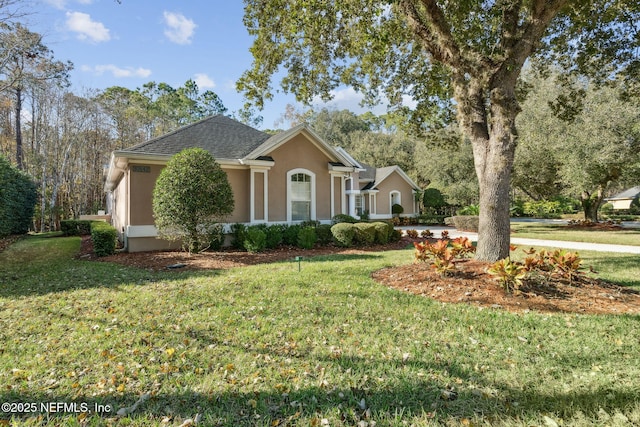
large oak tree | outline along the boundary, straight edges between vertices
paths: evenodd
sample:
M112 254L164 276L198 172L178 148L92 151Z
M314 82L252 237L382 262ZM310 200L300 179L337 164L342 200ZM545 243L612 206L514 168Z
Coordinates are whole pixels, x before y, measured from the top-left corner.
M333 89L348 85L364 93L368 101L377 102L384 95L396 109L402 109L403 94L412 97L418 106L410 113L422 129L440 125L448 106L454 106L461 130L472 143L475 167L480 189L480 219L477 258L491 261L506 257L509 250L509 184L517 138L515 120L520 108L516 95L516 86L525 63L537 54L539 61L559 63L568 71L592 73L604 82L615 74L633 75L640 68L638 59L640 4L634 0L397 0L393 1L359 0L245 0L245 25L255 39L252 48L254 63L238 82L238 88L258 107L273 96L272 77L282 75L281 86L285 91L295 93L299 101L310 103L317 97L330 100Z

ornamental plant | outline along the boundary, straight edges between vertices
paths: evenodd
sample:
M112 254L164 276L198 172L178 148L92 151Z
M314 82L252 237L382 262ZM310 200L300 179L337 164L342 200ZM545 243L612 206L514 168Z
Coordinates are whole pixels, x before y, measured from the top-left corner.
M431 262L431 267L441 275L446 276L452 273L456 270L455 259L465 256L470 253L475 249L471 242L465 237L460 237L451 241L445 239L441 239L433 243L427 241L421 242L414 242L414 256L416 261L427 262Z
M511 293L509 292L519 293L528 272L525 266L518 262L512 261L509 257L498 261L492 264L487 271L490 274L499 282L506 292Z
M207 242L207 232L211 227L233 211L234 205L233 193L226 174L211 154L201 148L191 148L182 151L171 158L157 180L153 193L153 213L160 237L173 241L181 240L184 248L191 252L198 252L204 248L203 242Z
M563 279L568 281L570 285L577 279L579 280L583 275L582 268L582 260L578 253L573 253L562 249L558 249L553 252L550 257L550 263L553 267L553 274Z
M563 249L554 250L553 254L541 249L538 253L533 248L523 251L528 255L523 262L514 261L509 258L502 259L492 264L487 270L503 287L508 292L519 292L521 287L529 280L542 280L550 283L552 279L559 279L565 281L571 286L579 284L584 278L584 274L582 270L582 260L578 253L569 252Z

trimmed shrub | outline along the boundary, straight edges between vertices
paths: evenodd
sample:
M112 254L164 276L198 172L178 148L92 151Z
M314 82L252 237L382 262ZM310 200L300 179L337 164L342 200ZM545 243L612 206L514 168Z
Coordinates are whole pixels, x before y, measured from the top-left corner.
M215 224L209 227L207 235L208 235L209 247L210 250L217 251L221 250L224 245L225 237L224 228L222 224Z
M61 230L65 236L91 235L91 231L92 221L86 220L64 220L60 222Z
M91 237L93 245L93 249L96 256L101 257L114 254L116 249L117 235L117 230L108 223L100 221L95 221L91 223Z
M457 230L474 232L478 232L479 222L479 216L467 215L459 215L453 217L453 223Z
M232 247L240 250L244 250L244 243L246 239L247 227L243 224L239 223L231 224L231 232L232 238L231 243Z
M266 246L267 235L263 228L259 226L251 226L247 228L245 236L245 240L243 244L244 248L249 252L254 253L259 252L264 250Z
M391 234L391 236L389 240L391 242L399 242L402 238L402 234L401 230L395 229L394 229Z
M383 222L376 222L372 223L374 228L375 232L375 243L381 244L385 244L389 242L390 235L393 231L393 227L391 224Z
M397 216L403 213L404 212L404 208L399 204L393 204L392 207L392 214Z
M374 243L376 235L376 230L374 224L361 222L354 224L355 230L354 240L356 244L361 245L371 245Z
M172 241L180 241L189 252L199 252L208 241L208 227L221 221L234 211L233 193L226 173L211 154L202 148L188 148L171 157L157 179L153 192L152 203L153 215L159 237Z
M301 229L301 225L295 224L294 225L290 225L284 229L283 234L283 244L291 246L296 246L297 244L298 235Z
M354 236L356 232L354 224L348 223L337 223L331 227L331 231L334 239L339 245L346 247L352 247L353 243Z
M276 224L269 226L265 229L266 235L266 247L270 249L276 248L282 243L283 239L283 231L286 226Z
M336 214L332 219L332 224L345 223L349 223L354 224L358 222L358 219L355 218L349 215L343 214Z
M298 235L297 242L298 246L304 249L312 249L317 241L316 228L314 227L309 226L305 227L301 227Z
M316 233L318 240L319 245L327 245L332 242L333 237L331 230L331 225L327 224L320 224L316 229Z

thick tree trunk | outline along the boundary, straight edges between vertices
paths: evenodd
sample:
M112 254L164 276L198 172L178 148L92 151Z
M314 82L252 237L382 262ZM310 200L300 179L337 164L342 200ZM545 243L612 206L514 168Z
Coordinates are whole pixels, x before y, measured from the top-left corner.
M598 222L598 210L604 199L604 189L600 188L594 193L589 193L588 191L584 191L581 195L581 204L583 209L585 220L589 220L593 222Z
M515 96L515 78L503 81L499 86L492 89L488 100L482 88L488 86L482 82L466 81L462 78L455 83L456 99L459 103L458 116L464 133L470 138L473 148L475 169L478 178L480 194L480 213L476 259L493 262L509 256L510 240L510 180L515 150L516 133L515 128L515 118L520 109Z
M485 261L494 261L505 258L509 255L510 241L510 182L511 166L513 162L513 147L503 147L500 140L504 135L493 135L484 145L487 153L484 163L484 170L477 170L479 182L480 196L479 208L480 212L476 258Z

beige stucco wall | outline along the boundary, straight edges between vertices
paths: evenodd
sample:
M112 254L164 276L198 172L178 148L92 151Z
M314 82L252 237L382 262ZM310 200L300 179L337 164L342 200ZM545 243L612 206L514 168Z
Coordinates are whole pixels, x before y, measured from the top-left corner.
M132 195L130 202L129 213L130 220L128 225L149 225L154 224L152 207L153 191L156 182L162 170L166 166L162 165L155 165L131 164L128 170L128 174L130 178L129 190ZM228 220L230 222L245 222L249 221L249 194L250 186L248 169L225 169L234 195L234 210ZM150 172L134 172L132 166L143 166L148 167Z
M269 202L268 207L269 221L287 221L287 171L300 168L313 172L316 178L316 220L331 220L331 206L330 191L331 179L328 167L329 158L308 139L303 135L299 135L272 151L269 155L274 159L275 163L269 172Z
M130 220L128 225L147 225L154 224L152 205L153 191L156 182L164 166L162 165L136 164L130 164L128 170L130 178L129 190L132 197L130 198L129 215ZM135 171L133 167L140 167L149 172Z
M624 199L620 200L612 200L608 202L611 203L613 207L613 209L619 210L623 210L630 209L632 201L632 199Z
M394 191L399 191L401 195L401 204L404 209L403 215L414 215L414 197L412 187L396 172L394 172L378 185L379 192L376 197L377 203L377 214L391 216L390 194Z
M250 171L247 169L223 168L227 175L234 197L234 212L225 220L232 223L245 222L249 222L250 210L250 201L249 197L250 193Z

